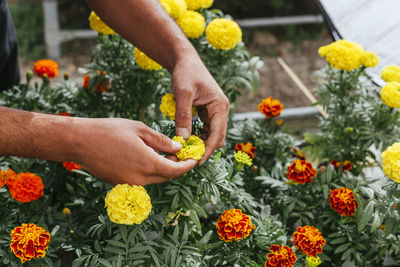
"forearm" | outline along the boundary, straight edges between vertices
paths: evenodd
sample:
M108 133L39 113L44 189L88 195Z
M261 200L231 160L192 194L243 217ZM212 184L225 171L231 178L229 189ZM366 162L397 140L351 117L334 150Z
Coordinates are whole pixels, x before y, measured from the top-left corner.
M198 57L196 51L177 25L163 9L158 0L86 0L92 9L112 28L122 36L171 72L179 60L184 57Z
M75 118L64 117L23 111L2 107L0 107L0 156L16 156L37 158L55 161L65 161L72 160L75 156L76 148L78 145L78 138L74 137L73 122Z

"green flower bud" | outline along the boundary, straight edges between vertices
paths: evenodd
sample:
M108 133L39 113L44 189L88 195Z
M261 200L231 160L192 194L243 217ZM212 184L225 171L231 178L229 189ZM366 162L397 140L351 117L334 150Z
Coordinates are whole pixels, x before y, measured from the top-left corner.
M343 133L348 134L346 133L350 133L354 131L354 128L350 127L346 127L343 131Z

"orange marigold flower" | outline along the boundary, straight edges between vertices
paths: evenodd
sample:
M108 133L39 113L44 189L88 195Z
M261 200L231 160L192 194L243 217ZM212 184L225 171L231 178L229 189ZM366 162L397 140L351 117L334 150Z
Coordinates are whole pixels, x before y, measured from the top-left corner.
M348 171L352 169L352 165L350 161L346 160L343 162L343 168L342 166L343 171Z
M98 84L94 90L95 93L100 92L106 92L109 88L111 84L109 81L105 87L103 85L103 78L105 77L106 73L107 72L103 71L101 77L101 78ZM85 75L83 79L84 79L83 86L84 88L89 89L89 80L90 76L89 75ZM97 74L100 75L100 71L98 70L97 69Z
M7 184L8 179L16 176L16 173L11 169L6 170L8 171L4 171L0 169L0 188L6 184Z
M251 142L246 142L248 143L239 143L235 145L235 152L241 151L249 155L252 160L255 156L255 154L256 146L255 148Z
M27 224L23 223L22 225L14 228L11 232L11 241L10 246L11 250L21 261L23 263L32 259L35 259L39 257L43 258L46 254L50 240L50 234L44 229L34 224Z
M334 166L333 167L336 169L334 170L338 170L341 164L341 162L334 159L332 160L331 160L330 164Z
M268 249L272 252L267 254L268 259L265 263L265 267L293 267L297 259L293 251L290 247L283 245L270 245L272 246Z
M278 118L275 122L275 123L277 126L281 126L283 124L283 120L279 119Z
M283 109L283 107L279 100L273 99L272 97L268 97L268 98L262 100L260 104L259 102L258 109L261 113L262 113L268 118L273 118L279 116L281 112Z
M43 192L44 186L41 178L33 173L25 172L27 173L20 173L17 175L8 179L7 183L12 198L20 202L24 203L33 201L38 199L43 196Z
M296 160L289 166L288 167L288 178L296 183L302 184L306 183L310 183L312 182L312 178L316 176L317 172L316 171L313 167L312 163L310 163L304 160Z
M304 226L302 227L298 227L296 232L293 233L294 242L294 246L298 249L300 250L308 256L316 257L318 253L322 253L322 249L326 243L326 242L322 235L317 228L316 228L312 226Z
M246 238L255 227L251 222L251 220L249 216L245 214L244 215L240 209L233 209L229 210L225 210L218 220L216 226L218 235L220 239L226 242L238 241L238 240Z
M330 163L332 164L336 171L340 168L341 165L342 167L342 171L348 171L352 169L352 165L350 161L346 160L343 162L338 161L334 159Z
M63 165L67 170L72 172L74 170L78 170L82 169L82 166L73 162L63 162Z
M303 153L299 150L295 148L292 148L292 150L295 154L295 158L296 157L301 160L305 160L305 154Z
M350 189L343 187L331 190L329 200L329 201L332 208L341 215L346 216L352 216L355 212L358 205L357 201L354 198L353 191Z
M38 60L38 61L34 63L34 67L33 71L40 77L41 77L45 74L46 74L48 78L54 78L58 76L58 65L56 61L48 59L41 59L43 60Z
M57 115L64 116L71 116L68 112L64 111L59 112Z

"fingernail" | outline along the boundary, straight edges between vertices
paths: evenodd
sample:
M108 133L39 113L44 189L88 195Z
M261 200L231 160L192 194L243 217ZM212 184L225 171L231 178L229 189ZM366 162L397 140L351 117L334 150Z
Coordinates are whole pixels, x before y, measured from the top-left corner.
M178 142L174 141L172 141L173 147L174 149L178 150L182 149L182 145Z
M188 139L190 136L189 137L189 132L187 128L177 128L176 131L178 136L182 136L184 139Z

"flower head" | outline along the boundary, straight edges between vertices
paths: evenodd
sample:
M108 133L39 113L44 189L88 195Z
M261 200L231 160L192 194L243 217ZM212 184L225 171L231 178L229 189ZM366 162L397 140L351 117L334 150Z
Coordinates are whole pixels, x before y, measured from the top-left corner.
M208 41L214 48L218 49L229 50L234 48L238 43L242 41L242 32L240 28L236 22L223 18L216 18L209 23L206 29L206 36Z
M0 188L6 184L7 184L9 178L12 178L16 176L16 173L11 169L6 170L8 171L4 171L0 169Z
M112 222L119 224L133 225L134 224L141 224L149 215L151 211L152 207L151 200L144 187L140 186L124 184L117 184L111 191L107 193L105 200L105 207L107 207L107 212L109 217Z
M172 120L175 120L176 106L176 102L174 94L170 93L168 93L162 97L161 103L159 107L164 116L168 117ZM196 108L194 105L192 108L192 115L194 115L196 110Z
M34 224L27 224L23 223L22 225L14 228L11 232L11 241L10 246L11 250L21 261L23 263L32 259L36 259L39 257L43 258L46 254L50 240L50 234L44 229Z
M82 166L73 162L63 162L63 165L67 170L72 172L74 170L78 170L82 169Z
M289 179L296 183L302 184L306 183L310 183L312 182L312 178L316 176L317 173L312 164L304 160L296 160L289 166L288 167L288 171L287 175Z
M135 48L134 53L136 64L140 67L145 70L159 70L163 67L149 57L144 53L137 48Z
M322 47L318 51L321 57L325 57L325 58L330 65L336 69L349 71L360 68L362 64L363 60L364 51L361 45L349 41L343 40L339 40L332 43Z
M214 1L215 0L185 0L186 4L187 4L187 8L190 10L197 10L201 8L207 8L211 7Z
M249 155L249 156L252 160L255 156L255 154L256 146L255 148L251 142L246 142L248 143L239 143L235 145L235 152L241 151Z
M225 210L222 215L221 214L216 224L217 232L219 236L220 240L227 242L238 241L245 238L249 236L250 232L256 227L253 225L249 216L245 214L239 209L231 209L229 210Z
M237 163L238 162L240 164L244 164L250 166L252 165L252 160L250 156L246 153L242 151L236 151L238 152L234 152L234 157Z
M283 109L283 107L280 101L272 98L273 97L269 97L264 99L259 103L258 108L258 110L262 113L268 118L273 118L279 116L281 112Z
M298 227L296 232L293 233L294 242L294 246L298 249L300 250L308 256L316 257L317 254L322 253L322 249L326 242L322 235L317 228L316 228L312 226L305 226L301 227Z
M393 144L389 147L382 153L382 164L383 170L387 177L399 183L400 183L400 143L398 142Z
M61 112L57 113L57 115L70 117L71 115L66 111L59 111Z
M95 93L100 92L106 92L109 88L111 83L108 81L107 85L105 85L104 87L103 82L104 77L105 79L106 73L107 72L103 71L100 77L100 79L97 85L94 89L94 91ZM83 79L83 87L87 89L89 89L89 81L90 77L89 75L85 75ZM100 75L100 71L98 69L97 71L97 75Z
M53 78L57 77L59 72L58 69L58 64L56 61L48 59L41 59L43 60L39 60L34 63L34 67L33 69L34 73L40 77L41 77L45 74L46 74L48 78Z
M321 261L319 257L315 257L307 256L306 259L306 267L316 267L320 265L321 263Z
M295 154L294 156L299 159L301 160L305 160L306 158L305 159L305 154L300 150L293 147L291 148L292 150Z
M400 82L400 66L393 65L389 65L383 69L381 73L381 77L384 81L389 82Z
M267 260L265 263L265 267L293 267L295 262L297 261L297 259L293 251L290 247L283 245L271 245L269 249L270 251L271 252L267 254Z
M175 154L180 161L186 160L187 159L191 159L200 160L204 154L205 152L205 145L203 140L198 137L194 135L192 135L186 140L184 140L184 138L180 136L174 136L172 140L176 141L182 145L182 149Z
M385 104L391 108L400 108L400 82L394 81L390 82L389 82L381 89L380 96L382 100Z
M343 162L338 161L334 159L332 160L331 160L330 164L334 167L336 171L340 168L341 165L342 167L342 171L348 171L352 169L352 165L350 161L348 160L346 160Z
M186 10L177 20L177 23L188 38L196 38L200 37L203 33L205 28L205 18L198 12L190 10Z
M63 208L62 212L65 218L66 217L70 217L71 213L70 209L66 207L64 208Z
M329 201L332 208L341 215L344 216L352 216L355 212L358 205L358 204L354 198L353 191L350 189L343 187L342 188L338 188L330 191Z
M165 10L172 18L177 19L187 10L187 5L185 1L186 0L160 0L161 5L163 6Z
M7 183L12 198L20 202L24 203L33 201L38 199L43 196L43 192L44 186L41 178L32 173L27 172L25 173L20 173L8 179Z
M115 34L114 30L113 30L102 21L97 15L94 11L92 11L89 17L89 24L92 29L101 34L108 35L110 35Z
M370 51L364 51L362 55L361 62L362 65L366 67L374 67L378 64L379 60L379 59L376 55L376 54Z

